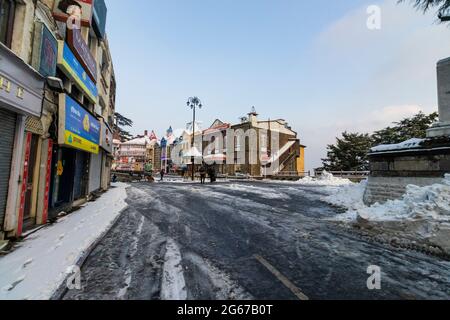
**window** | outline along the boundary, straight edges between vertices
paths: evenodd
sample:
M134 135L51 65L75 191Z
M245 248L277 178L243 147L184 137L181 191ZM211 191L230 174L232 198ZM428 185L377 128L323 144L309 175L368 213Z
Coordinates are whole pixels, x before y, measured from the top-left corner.
M11 48L12 32L14 20L15 4L15 0L0 0L0 42Z

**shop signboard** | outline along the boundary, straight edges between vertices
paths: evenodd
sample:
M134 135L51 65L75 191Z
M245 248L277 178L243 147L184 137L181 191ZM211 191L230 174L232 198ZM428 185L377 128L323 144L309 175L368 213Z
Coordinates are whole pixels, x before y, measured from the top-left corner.
M58 67L70 78L92 103L96 104L98 99L98 91L96 85L87 74L84 68L67 44L63 41L58 41Z
M65 94L60 94L59 101L59 123L58 144L95 154L99 154L100 134L101 126L99 121L72 98Z
M42 76L47 77L51 76L53 78L56 74L57 59L58 49L58 43L56 38L46 26L43 22L35 22L35 37L33 53L33 58L32 65Z
M42 110L42 103L44 91L44 78L37 72L32 69L11 51L0 42L0 104L11 111L25 115L30 115L40 117Z
M112 131L106 122L102 118L101 125L101 132L100 147L106 151L107 153L112 154L113 150L113 136Z
M87 44L83 38L80 29L75 28L73 29L69 29L67 35L67 42L73 53L84 68L91 79L95 82L97 82L97 63L89 48Z

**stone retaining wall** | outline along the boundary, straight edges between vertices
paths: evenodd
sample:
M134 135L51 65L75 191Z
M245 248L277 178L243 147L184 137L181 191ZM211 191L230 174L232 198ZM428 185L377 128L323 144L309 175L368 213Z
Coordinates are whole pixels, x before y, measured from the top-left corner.
M405 194L407 186L411 184L419 186L426 186L441 182L446 173L450 173L450 149L444 148L436 149L423 149L377 153L373 153L369 155L371 172L364 198L364 202L368 205L372 205L377 202L382 203L391 200L400 199Z

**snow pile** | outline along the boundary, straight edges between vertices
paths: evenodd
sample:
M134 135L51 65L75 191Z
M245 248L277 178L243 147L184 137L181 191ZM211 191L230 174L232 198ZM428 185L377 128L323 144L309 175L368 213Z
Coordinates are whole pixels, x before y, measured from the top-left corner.
M323 200L336 206L343 207L349 210L346 214L340 215L338 216L340 220L348 221L356 219L356 211L367 207L363 204L363 198L365 190L367 185L367 181L363 181L358 184L354 183L342 186L338 189L334 189L331 195L324 197Z
M330 173L324 170L320 177L314 178L310 177L306 177L296 182L296 183L301 185L322 186L340 186L351 185L353 184L350 180L341 178L335 177Z
M450 175L446 175L443 183L424 187L420 187L412 185L408 186L405 196L400 200L391 200L384 204L375 204L374 206L364 209L359 212L359 216L363 218L375 221L404 220L426 220L430 219L435 221L450 222Z
M81 209L61 219L56 223L40 230L28 238L9 254L0 258L0 300L22 300L26 299L37 300L46 300L51 298L54 293L66 278L67 274L91 245L107 230L126 206L126 184L119 183L96 201L88 204Z
M394 221L398 220L402 221L407 220L415 221L420 220L432 220L444 222L450 222L450 175L446 175L442 183L429 186L421 187L413 185L408 185L405 196L400 200L390 200L383 204L376 204L370 207L365 206L362 202L362 198L364 193L365 183L340 189L339 191L325 199L326 201L336 205L345 207L350 210L345 214L337 217L337 219L347 221L351 219L363 218L364 220L377 221Z
M430 247L437 248L445 254L450 255L450 175L446 175L441 184L422 187L411 185L407 187L406 193L401 200L390 200L383 204L378 203L370 207L365 206L362 202L364 191L364 184L348 187L344 187L330 196L323 199L330 203L350 209L344 214L336 216L332 220L356 225L376 232L393 239L400 237L408 241Z
M423 139L414 138L409 140L408 140L398 144L382 145L371 148L371 152L396 151L397 150L414 149L419 148L421 145L425 140Z

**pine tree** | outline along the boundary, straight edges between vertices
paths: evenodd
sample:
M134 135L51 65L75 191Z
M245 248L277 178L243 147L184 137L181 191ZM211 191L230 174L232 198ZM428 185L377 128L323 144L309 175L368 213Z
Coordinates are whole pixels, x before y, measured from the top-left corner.
M408 1L413 2L415 7L425 12L429 11L433 8L437 8L438 13L438 17L443 21L449 21L448 16L448 11L450 8L450 0L398 0L399 3L402 2Z
M350 133L344 132L341 138L336 138L336 145L329 145L328 148L327 158L323 160L324 169L330 171L364 171L368 170L369 164L367 156L369 150L372 144L372 140L369 134Z
M120 136L122 141L130 140L133 137L130 132L126 131L124 128L128 127L132 127L134 123L133 122L132 120L126 117L121 114L116 112L115 115L115 128L116 132L118 132Z
M427 129L437 120L439 114L435 113L427 115L421 112L410 118L406 118L384 129L377 131L371 135L367 134L353 133L344 132L341 138L337 138L336 144L328 146L327 158L322 160L324 169L330 171L364 171L368 170L368 160L367 155L370 151L370 148L376 146L383 144L396 144L414 138L425 138Z
M416 115L410 118L406 118L399 122L394 123L395 127L388 127L379 131L377 131L372 135L373 141L373 145L375 146L383 144L395 144L414 138L425 138L427 129L438 119L438 113L434 113L427 115L421 112Z

